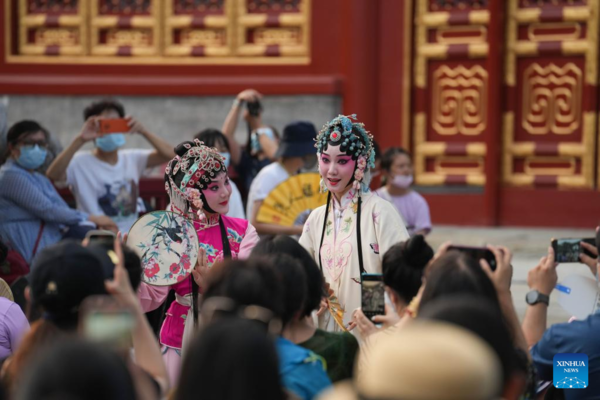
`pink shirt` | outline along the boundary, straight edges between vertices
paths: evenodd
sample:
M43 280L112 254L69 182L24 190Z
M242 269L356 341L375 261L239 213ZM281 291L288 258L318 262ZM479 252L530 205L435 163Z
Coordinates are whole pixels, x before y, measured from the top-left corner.
M0 297L0 361L11 355L17 348L22 338L29 329L29 324L24 314L19 306L15 303L3 297Z
M230 246L232 258L246 259L259 239L255 229L247 220L222 216ZM160 334L160 340L162 344L180 350L182 341L185 322L190 307L174 301L167 312ZM192 293L190 278L169 287L152 286L142 282L138 290L138 297L145 312L151 311L159 307L165 300L170 289L175 290L176 294L182 297ZM220 228L218 218L201 227L196 223L200 246L207 251L208 260L210 265L223 259L223 252Z
M429 208L426 200L418 193L413 190L402 196L390 196L386 187L383 187L374 192L379 196L391 202L402 216L406 225L408 232L411 236L417 232L423 230L430 231L432 226L431 221Z

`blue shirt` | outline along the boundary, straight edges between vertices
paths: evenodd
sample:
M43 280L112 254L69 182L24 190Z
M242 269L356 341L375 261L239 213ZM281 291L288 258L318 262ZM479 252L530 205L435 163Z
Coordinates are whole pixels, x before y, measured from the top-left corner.
M38 252L45 247L58 242L62 237L61 228L68 225L73 225L88 219L87 214L70 208L58 193L48 178L39 172L32 172L23 168L11 159L6 162L0 169L0 236L30 264L33 257L33 251L42 221L46 221L37 250Z
M600 399L600 313L596 313L581 321L574 321L570 323L555 324L546 330L542 338L531 350L531 355L539 377L544 380L553 381L553 356L560 353L582 353L588 355L589 385L586 389L564 389L565 400Z
M279 359L279 371L282 383L285 388L301 398L305 400L310 400L314 398L321 392L332 385L328 377L321 358L310 351L293 343L286 339L279 337L276 342L276 346Z

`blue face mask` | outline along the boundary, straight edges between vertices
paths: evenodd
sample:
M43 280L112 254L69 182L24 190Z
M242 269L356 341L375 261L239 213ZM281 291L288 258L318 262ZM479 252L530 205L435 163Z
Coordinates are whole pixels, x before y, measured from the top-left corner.
M111 134L95 139L95 143L97 147L101 150L105 152L111 152L125 145L126 141L125 135L122 133L114 133L116 134Z
M19 165L26 169L30 170L34 170L38 168L43 164L45 160L47 155L47 151L45 148L41 148L37 145L30 145L21 147L20 152L20 157L16 160Z
M219 152L219 153L224 159L225 167L228 168L230 164L230 162L231 156L229 152Z

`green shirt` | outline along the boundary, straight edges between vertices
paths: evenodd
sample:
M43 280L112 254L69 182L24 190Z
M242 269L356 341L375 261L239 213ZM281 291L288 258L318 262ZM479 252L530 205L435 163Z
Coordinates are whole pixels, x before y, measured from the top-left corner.
M352 378L355 360L359 346L355 337L351 334L346 332L338 333L329 332L319 329L317 329L313 337L306 341L297 345L310 350L324 358L326 362L327 373L332 382L336 382L342 380Z

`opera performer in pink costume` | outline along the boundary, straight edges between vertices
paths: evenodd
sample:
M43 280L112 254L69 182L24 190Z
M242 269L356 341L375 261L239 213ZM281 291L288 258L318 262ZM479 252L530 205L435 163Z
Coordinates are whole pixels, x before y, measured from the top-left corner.
M200 246L206 253L209 266L227 257L238 258L247 258L259 239L255 229L247 220L227 217L231 187L223 158L216 149L205 146L202 142L196 140L192 142L184 142L175 147L176 157L168 163L165 172L165 186L171 201L171 210L185 215L192 220L198 234ZM177 384L181 363L181 353L184 331L190 330L198 316L198 294L201 290L191 276L169 287L161 287L141 284L138 293L144 312L151 311L159 307L165 300L171 288L176 292L176 299L169 308L160 332L160 341L163 348L163 356L168 369L172 386Z

